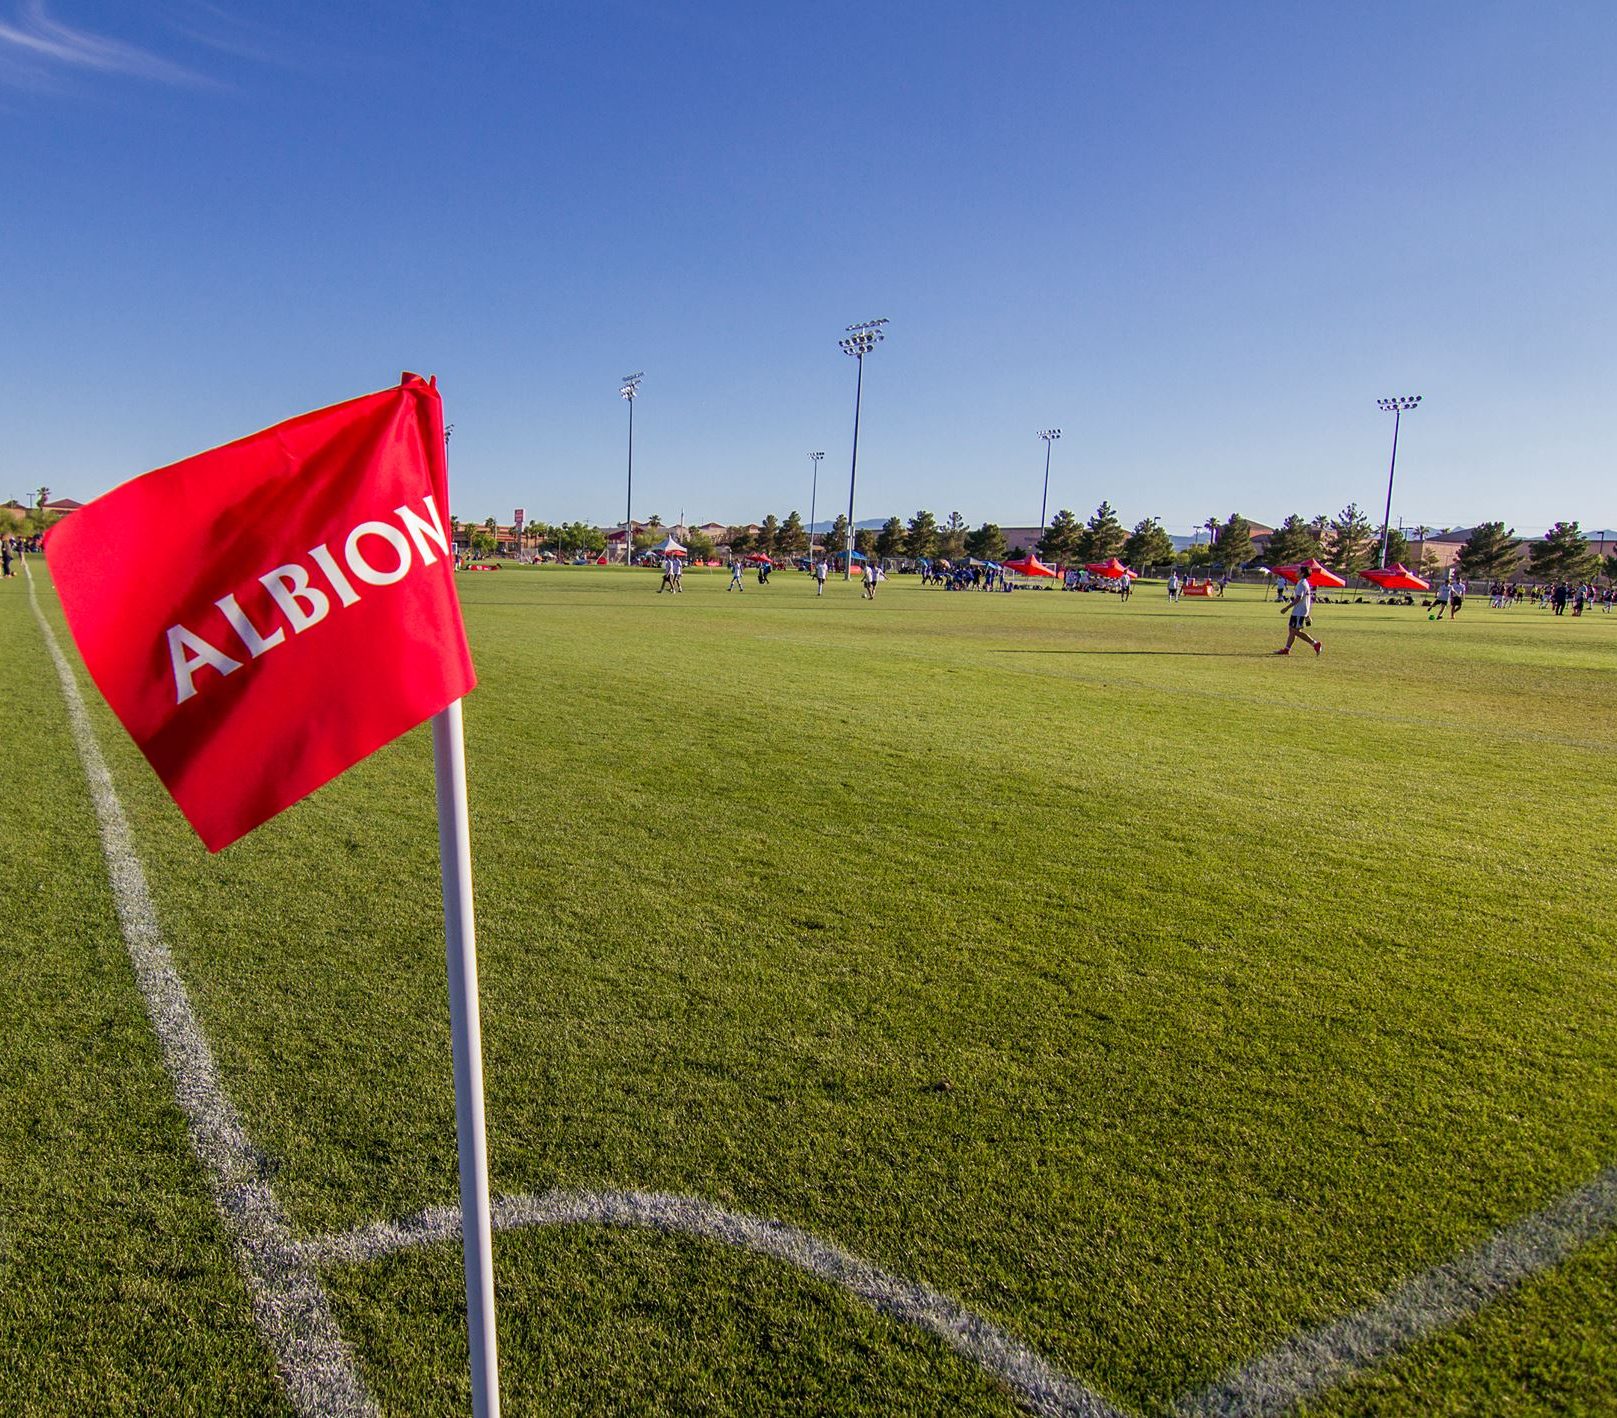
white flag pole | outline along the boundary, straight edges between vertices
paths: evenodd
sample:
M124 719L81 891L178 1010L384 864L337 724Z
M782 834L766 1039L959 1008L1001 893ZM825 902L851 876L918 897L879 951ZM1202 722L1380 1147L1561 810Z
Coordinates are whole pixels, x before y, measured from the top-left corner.
M498 1418L500 1410L496 1349L495 1305L471 867L462 710L458 699L432 719L451 1028L473 1406L474 1418Z

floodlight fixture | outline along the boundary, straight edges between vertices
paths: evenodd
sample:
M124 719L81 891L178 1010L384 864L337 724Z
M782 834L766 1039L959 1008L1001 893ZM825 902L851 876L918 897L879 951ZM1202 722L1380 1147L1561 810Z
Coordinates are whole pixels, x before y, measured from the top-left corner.
M813 474L811 489L811 514L809 528L809 558L812 566L814 559L814 545L817 491L817 477L819 464L826 456L824 450L809 452Z
M1382 569L1386 567L1390 527L1390 510L1395 470L1399 428L1402 413L1416 409L1422 403L1422 395L1410 396L1393 396L1377 399L1377 406L1383 411L1395 413L1395 422L1388 482L1388 489L1380 547L1379 564Z
M1040 525L1042 542L1045 533L1049 478L1052 446L1054 441L1059 440L1061 436L1061 428L1052 428L1039 431L1038 436L1046 442L1046 462L1044 476L1043 495L1041 499L1041 518Z
M633 429L634 417L634 403L644 376L642 371L622 377L619 394L628 404L628 461L626 499L626 511L624 527L625 555L625 566L633 565L632 481L634 437Z
M844 354L855 357L858 369L856 381L856 404L850 476L850 487L845 546L845 580L851 580L854 545L854 501L862 392L862 372L863 358L885 339L884 326L890 322L884 318L852 324L846 328L846 336L838 342Z

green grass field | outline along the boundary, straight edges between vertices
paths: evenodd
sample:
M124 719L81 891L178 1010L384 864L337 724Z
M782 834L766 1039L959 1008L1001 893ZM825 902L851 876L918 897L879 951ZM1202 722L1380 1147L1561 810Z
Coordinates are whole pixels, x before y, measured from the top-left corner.
M795 572L727 594L723 572L690 573L684 597L655 596L656 574L521 568L459 580L481 685L466 704L492 1181L496 1193L608 1187L685 1194L797 1226L962 1303L1118 1405L1154 1413L1294 1335L1362 1308L1617 1164L1616 617L1493 611L1474 597L1459 624L1362 604L1317 609L1326 653L1274 658L1285 620L1250 589L1213 603L1063 594L946 594L894 577L873 605L836 580L821 601ZM6 761L0 930L0 1412L289 1412L179 1112L123 946L83 774L24 580L0 582L0 710ZM420 729L221 855L208 857L80 671L93 722L145 862L161 925L277 1197L304 1236L400 1216L458 1197L429 740ZM504 1233L496 1241L503 1388L508 1412L1017 1413L1014 1395L941 1343L790 1267L705 1240L570 1226ZM1617 1239L1610 1233L1501 1299L1308 1403L1309 1413L1617 1411ZM366 1383L386 1412L456 1412L467 1405L460 1246L453 1241L321 1275ZM66 646L55 595L36 561L39 600Z

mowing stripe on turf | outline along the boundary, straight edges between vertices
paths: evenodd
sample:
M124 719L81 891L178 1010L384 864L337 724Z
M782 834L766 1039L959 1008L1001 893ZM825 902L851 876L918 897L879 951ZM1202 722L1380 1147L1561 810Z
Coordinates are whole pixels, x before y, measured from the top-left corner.
M1281 1413L1322 1390L1333 1387L1426 1336L1470 1316L1511 1287L1570 1257L1576 1250L1617 1227L1617 1168L1611 1168L1558 1202L1501 1231L1462 1256L1427 1271L1379 1303L1329 1325L1301 1333L1202 1392L1176 1404L1175 1411L1187 1418L1207 1418L1211 1415L1267 1415Z
M1061 1373L1030 1348L930 1287L890 1275L864 1260L797 1227L722 1208L693 1197L628 1191L553 1191L544 1194L497 1197L491 1203L495 1230L558 1225L601 1224L689 1235L728 1244L790 1264L837 1285L876 1310L926 1330L1011 1387L1026 1408L1053 1418L1122 1418L1122 1412L1076 1380ZM305 1243L306 1253L323 1263L361 1264L397 1251L458 1238L462 1232L459 1207L433 1207L399 1221L376 1223Z
M130 830L71 668L39 604L32 574L24 561L30 602L58 675L75 745L88 781L120 927L182 1113L245 1276L257 1324L275 1356L280 1375L295 1409L309 1418L346 1418L377 1413L330 1311L321 1283L273 1196L236 1111L224 1093L211 1050L197 1022L162 935Z

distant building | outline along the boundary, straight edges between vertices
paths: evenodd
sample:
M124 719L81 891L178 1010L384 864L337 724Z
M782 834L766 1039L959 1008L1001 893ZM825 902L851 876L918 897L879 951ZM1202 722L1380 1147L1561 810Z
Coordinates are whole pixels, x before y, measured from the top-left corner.
M1036 526L1002 526L1001 530L1008 552L1014 555L1018 547L1025 554L1034 551L1043 534L1043 529Z

